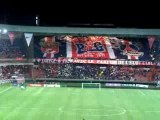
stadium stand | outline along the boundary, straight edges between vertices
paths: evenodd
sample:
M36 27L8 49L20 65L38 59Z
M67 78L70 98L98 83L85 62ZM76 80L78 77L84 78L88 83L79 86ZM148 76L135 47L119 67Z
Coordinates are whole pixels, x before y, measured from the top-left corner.
M22 74L27 78L31 78L31 66L27 65L8 65L6 66L1 66L0 69L0 74L2 79L10 79L13 77L11 76Z
M18 37L14 39L14 41L12 44L8 36L6 35L1 35L0 38L0 59L13 58L26 58L27 53L26 49L27 51L26 47L27 47L24 39L21 35L21 38L18 34Z
M159 31L155 30L149 31L151 30L132 30L135 32L128 32L128 28L125 32L122 29L123 33L119 31L113 30L109 30L105 33L103 28L100 34L98 30L95 32L92 28L92 34L84 34L84 29L79 32L80 33L70 34L75 32L74 30L66 35L66 31L60 34L61 29L57 35L53 34L56 29L50 29L42 28L38 30L33 27L7 26L6 27L10 28L8 34L0 34L0 61L1 65L0 69L0 77L4 79L10 79L13 74L24 74L25 77L33 79L36 78L49 78L72 79L79 79L84 80L88 79L99 80L111 80L134 81L155 81L159 80L160 76L159 68L160 64L160 48ZM65 59L97 60L121 60L130 62L134 61L138 61L151 62L151 65L121 65L97 63L98 64L82 63L73 63L69 61L68 63L59 62L47 63L34 60L37 59L45 59L43 60L61 59L65 61ZM2 65L6 63L6 59L10 59L13 64L17 62L22 62L22 65ZM35 65L24 65L25 62L33 64ZM18 61L19 60L23 59L23 58L29 61ZM30 33L26 33L27 30ZM69 31L73 29L68 29ZM0 25L2 27L4 25Z
M149 66L142 67L140 66L118 66L104 65L86 64L39 64L38 67L34 68L34 73L32 73L36 75L36 77L43 78L52 78L71 79L81 79L85 80L86 79L105 80L113 80L140 81L149 81L156 80L160 79L158 77L160 74L159 75L160 68L153 68ZM150 80L149 77L151 74L152 78Z

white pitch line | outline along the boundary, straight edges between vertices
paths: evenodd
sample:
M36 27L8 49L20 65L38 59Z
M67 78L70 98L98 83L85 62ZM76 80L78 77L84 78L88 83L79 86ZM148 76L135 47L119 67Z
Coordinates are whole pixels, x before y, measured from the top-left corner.
M139 93L141 93L141 95L145 96L146 94L140 90L139 91L138 89Z
M59 111L63 112L63 108L62 107L58 108L43 108L35 107L31 108L27 107L15 107L15 109L23 109L24 111L24 109L28 110L37 109L47 111ZM0 109L9 109L14 107L9 106L11 107L4 106L0 106Z
M102 117L113 116L117 116L125 114L127 112L124 108L121 110L117 110L116 109L117 113L116 112L110 113L106 114L108 113L102 114L82 114L83 117L84 116L88 116L97 117L102 116L100 117L104 116ZM74 109L70 110L72 111L65 111L66 114L73 115L74 116L81 115L79 112L74 111ZM86 109L81 109L84 111L89 111ZM98 109L97 109L98 111L100 110ZM91 109L90 108L90 110L91 110ZM93 108L93 110L94 110L94 109Z
M159 113L160 111L159 110L155 111L154 110L152 111L145 111L143 112L152 113Z
M65 106L62 106L57 109L61 112L63 112L63 107Z
M2 94L7 91L11 89L13 87L10 87L0 92L0 94Z
M78 110L88 111L89 110L97 110L95 109L78 109L80 108L75 109L71 109L70 112L66 112L66 111L64 112L63 109L63 105L62 107L56 108L49 108L51 109L45 108L47 109L43 108L37 108L39 107L35 108L37 107L29 108L25 107L27 108L23 107L24 108L14 108L17 109L24 109L29 110L34 109L38 109L42 111L59 111L61 115L63 112L65 113L68 114L78 116L76 115L80 115L79 114L75 112L73 114L73 111ZM109 111L117 111L117 113L115 112L108 114L100 115L102 114L87 115L89 114L83 114L83 116L91 116L95 117L100 116L117 116L125 114L127 112L132 112L130 113L135 112L140 112L139 110L129 109L128 110L123 108L120 109L122 110L106 110ZM160 113L160 110L145 110L141 112L147 113ZM3 106L0 106L0 109L9 109L14 107L9 107L5 106L7 107ZM101 109L96 109L99 110Z

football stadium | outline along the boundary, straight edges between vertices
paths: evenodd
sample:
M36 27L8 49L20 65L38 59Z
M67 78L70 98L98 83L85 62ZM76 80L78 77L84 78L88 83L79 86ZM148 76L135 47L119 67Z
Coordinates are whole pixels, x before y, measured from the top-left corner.
M160 34L160 29L138 29L106 28L83 28L61 27L42 27L7 25L0 24L0 120L159 120L160 118Z

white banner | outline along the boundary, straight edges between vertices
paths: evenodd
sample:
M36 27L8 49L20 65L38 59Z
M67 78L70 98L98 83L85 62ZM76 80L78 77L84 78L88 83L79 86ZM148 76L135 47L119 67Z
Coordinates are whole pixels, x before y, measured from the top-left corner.
M52 84L44 84L44 87L60 87L60 84L59 83L56 83Z
M79 59L67 59L69 58L58 59L54 58L56 59L43 59L39 58L41 59L37 59L36 58L37 62L42 63L79 63L94 64L101 64L116 65L145 65L143 66L148 65L155 65L153 62L149 61L133 61L117 60L95 60Z
M33 34L32 33L24 33L27 44L29 47Z

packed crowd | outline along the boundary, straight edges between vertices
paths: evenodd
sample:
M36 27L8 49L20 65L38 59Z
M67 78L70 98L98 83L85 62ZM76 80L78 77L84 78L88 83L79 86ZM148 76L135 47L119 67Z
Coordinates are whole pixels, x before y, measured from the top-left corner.
M7 42L5 41L7 40L0 40L0 59L11 58L15 58L19 57L24 58L25 56L25 54L24 54L22 49L20 47L16 46L14 46L10 44Z
M34 68L34 74L33 72L34 77L45 78L53 78L72 79L86 79L105 80L124 80L135 81L160 80L160 68L143 67L133 66L110 66L104 65L86 64L45 64L39 64L38 67Z
M136 66L115 66L107 65L87 64L74 64L68 63L70 64L40 64L33 67L29 65L15 65L1 66L0 69L0 79L10 79L12 76L21 74L25 76L27 78L32 78L30 77L37 78L51 78L70 79L81 79L86 80L84 79L93 80L118 80L137 81L147 81L160 80L160 67L158 68L150 67L142 66L144 67Z
M0 66L0 79L8 79L12 78L12 76L21 74L25 76L26 77L31 77L31 66L27 65L10 65L6 66Z

